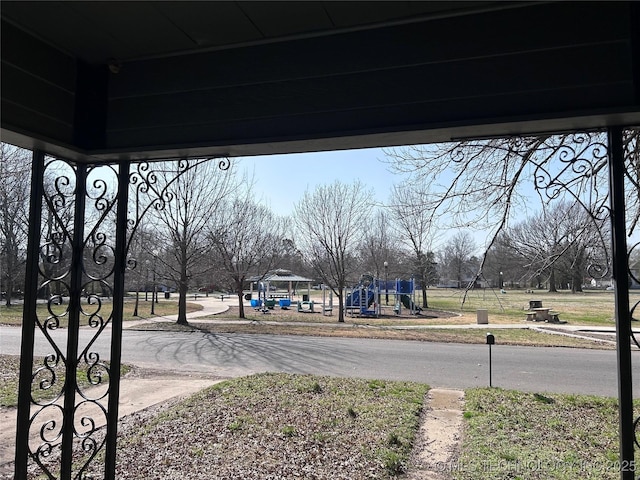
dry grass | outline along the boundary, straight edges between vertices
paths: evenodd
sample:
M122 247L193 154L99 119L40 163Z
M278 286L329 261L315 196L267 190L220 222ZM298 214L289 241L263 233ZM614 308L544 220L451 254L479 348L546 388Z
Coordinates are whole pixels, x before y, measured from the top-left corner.
M234 480L238 479L255 480L279 479L354 480L395 478L407 469L425 397L429 387L420 383L336 378L309 375L259 374L220 383L180 402L170 402L132 415L121 420L119 426L118 457L116 477L120 479L197 480L203 479ZM59 458L59 450L55 448L45 461L54 465ZM87 478L102 478L100 467L86 471ZM29 479L38 478L39 469L32 464ZM78 456L82 455L78 444Z
M217 324L198 322L194 320L187 326L166 322L157 322L139 325L133 328L137 330L170 331L199 331L209 333L294 335L311 336L405 340L449 343L486 344L486 329L441 329L407 330L349 324L321 325L299 325L291 324L273 325L256 322L248 324L221 323ZM542 333L526 329L501 329L494 334L501 345L540 346L598 349L614 349L613 344L602 342L599 338L587 339Z
M145 302L143 297L139 302L137 316L133 315L135 307L135 299L127 298L124 303L123 316L125 322L130 321L174 315L178 313L177 299L167 300L160 300L154 306L154 315L150 314L151 308L151 301ZM67 324L67 319L65 315L68 304L47 306L45 303L37 305L37 315L41 322L54 315L60 315L60 327L66 328ZM0 324L9 325L22 325L23 307L21 304L10 307L0 306ZM112 313L112 303L111 299L103 299L99 309L100 316L105 319L109 318ZM98 305L83 305L83 311L85 314L81 320L86 324L89 319L89 315L98 312ZM202 305L191 302L187 302L187 313L202 310Z

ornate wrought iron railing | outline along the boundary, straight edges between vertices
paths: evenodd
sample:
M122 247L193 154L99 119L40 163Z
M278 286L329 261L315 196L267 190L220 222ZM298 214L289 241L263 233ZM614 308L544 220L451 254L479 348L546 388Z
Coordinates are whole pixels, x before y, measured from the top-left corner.
M108 166L95 167L46 157L42 152L34 152L26 284L22 337L15 478L81 479L98 478L115 478L115 469L125 269L135 269L136 261L127 255L131 240L141 220L150 209L161 210L172 198L169 187L180 175L209 159L179 160L171 170L173 177L158 184L158 166L146 162L135 164L132 173L129 162ZM218 167L222 170L229 169L229 159L218 159ZM51 352L39 357L34 355L36 341L40 349Z

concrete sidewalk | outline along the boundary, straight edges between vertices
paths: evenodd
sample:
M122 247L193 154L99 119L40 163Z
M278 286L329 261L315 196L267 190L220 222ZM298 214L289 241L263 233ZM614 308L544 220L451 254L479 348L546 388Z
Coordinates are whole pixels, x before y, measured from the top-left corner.
M229 309L230 305L237 305L237 300L235 296L226 296L222 301L219 297L199 295L193 299L187 298L188 303L196 303L204 307L200 310L187 313L187 320L191 319L224 313ZM124 329L134 327L143 324L158 322L173 322L177 321L177 314L165 316L157 316L150 318L128 321L124 322Z

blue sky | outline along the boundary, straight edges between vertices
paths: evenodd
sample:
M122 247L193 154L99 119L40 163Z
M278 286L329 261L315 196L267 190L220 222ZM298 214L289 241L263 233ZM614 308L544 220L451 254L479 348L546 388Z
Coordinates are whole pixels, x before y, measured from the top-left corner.
M380 147L369 149L349 150L237 158L239 169L255 173L256 183L254 187L255 199L269 207L275 214L287 216L292 214L294 205L302 196L306 190L313 191L316 186L330 184L337 180L347 183L357 179L372 189L376 202L387 203L393 185L401 183L405 177L403 175L391 173L388 164L381 161L386 157ZM479 253L487 238L487 233L477 230L469 231L475 239ZM449 229L435 240L434 248L458 231Z
M257 200L261 200L277 214L285 216L292 214L294 204L300 199L306 190L313 191L316 186L330 184L337 180L348 183L358 179L372 190L377 201L386 203L393 184L401 182L403 177L390 173L387 165L379 160L385 158L381 148L367 149L251 157L243 157L239 159L239 167L255 173L257 182L254 188Z

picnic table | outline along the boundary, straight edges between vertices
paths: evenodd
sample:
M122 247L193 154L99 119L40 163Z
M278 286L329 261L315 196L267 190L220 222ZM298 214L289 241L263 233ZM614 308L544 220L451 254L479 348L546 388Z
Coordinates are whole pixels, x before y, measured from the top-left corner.
M551 308L545 307L542 306L542 301L538 300L531 300L529 303L529 311L525 312L527 316L526 321L532 321L554 323L560 323L559 317L559 313L551 310Z

